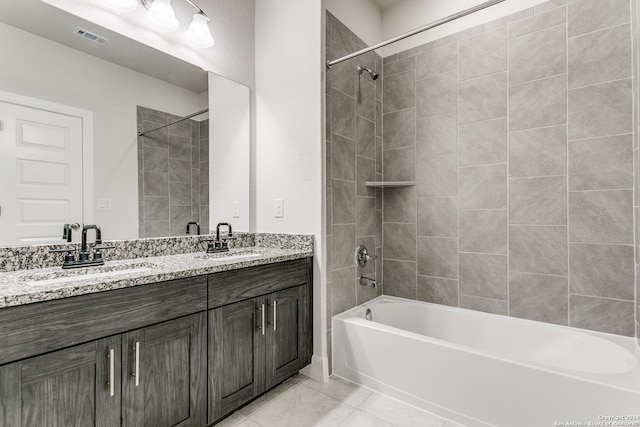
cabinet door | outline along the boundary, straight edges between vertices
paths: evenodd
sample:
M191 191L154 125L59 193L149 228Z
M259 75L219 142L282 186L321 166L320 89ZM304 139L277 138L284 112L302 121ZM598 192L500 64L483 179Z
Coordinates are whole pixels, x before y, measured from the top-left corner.
M151 426L155 427L188 426L198 427L205 425L206 343L206 314L203 312L123 334L122 354L123 366L123 426Z
M268 306L267 348L266 357L266 389L270 388L295 374L303 365L305 351L304 320L303 316L305 308L306 286L298 286L268 295L266 299Z
M41 426L54 427L119 426L121 401L120 385L120 336L115 336L24 360L0 367L0 426Z
M264 390L263 380L264 376L263 363L264 352L266 316L266 306L262 297L226 305L209 311L209 423L214 422L255 397Z

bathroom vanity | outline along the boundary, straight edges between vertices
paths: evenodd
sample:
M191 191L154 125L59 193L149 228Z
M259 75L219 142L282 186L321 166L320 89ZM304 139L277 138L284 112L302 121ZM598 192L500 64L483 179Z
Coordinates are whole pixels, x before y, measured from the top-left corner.
M263 249L258 252L231 252L225 257L208 257L204 254L186 254L140 259L126 274L87 273L84 279L68 277L38 280L38 269L0 274L0 289L6 290L0 311L0 425L94 426L205 426L213 423L293 375L310 362L312 350L312 257L309 251Z

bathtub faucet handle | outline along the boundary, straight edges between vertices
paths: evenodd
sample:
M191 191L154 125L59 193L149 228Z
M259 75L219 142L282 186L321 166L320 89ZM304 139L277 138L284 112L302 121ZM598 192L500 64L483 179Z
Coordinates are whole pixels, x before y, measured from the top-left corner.
M356 249L355 257L356 265L361 268L362 268L366 265L369 260L375 259L378 257L374 255L369 255L369 253L367 249L364 245L359 245Z

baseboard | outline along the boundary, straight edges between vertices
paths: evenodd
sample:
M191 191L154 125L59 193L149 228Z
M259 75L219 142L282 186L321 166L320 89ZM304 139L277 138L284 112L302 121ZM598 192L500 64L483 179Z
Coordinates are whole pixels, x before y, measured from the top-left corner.
M301 373L317 381L322 382L328 382L329 378L328 359L326 356L322 357L314 355L310 364L301 369Z

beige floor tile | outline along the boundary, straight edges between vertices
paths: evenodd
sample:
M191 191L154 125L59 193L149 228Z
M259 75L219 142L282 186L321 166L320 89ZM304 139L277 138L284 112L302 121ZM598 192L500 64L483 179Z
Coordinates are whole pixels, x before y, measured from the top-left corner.
M216 424L216 427L234 427L240 423L242 421L246 419L246 417L238 412L234 413L223 420Z
M332 377L329 382L323 383L310 379L307 380L302 384L351 406L357 407L365 401L373 392L367 389L337 377Z
M251 420L264 427L289 427L312 426L316 427L325 426L337 426L354 412L354 408L315 390L302 384L289 390L250 416Z
M359 409L400 427L444 427L445 420L427 412L380 394L374 392L359 408Z
M249 416L263 407L287 391L308 379L309 378L299 374L289 379L263 395L248 405L240 409L238 412L243 415L248 417Z
M395 427L395 425L390 423L375 416L360 410L355 410L342 424L341 422L340 427Z

